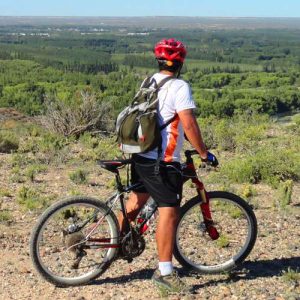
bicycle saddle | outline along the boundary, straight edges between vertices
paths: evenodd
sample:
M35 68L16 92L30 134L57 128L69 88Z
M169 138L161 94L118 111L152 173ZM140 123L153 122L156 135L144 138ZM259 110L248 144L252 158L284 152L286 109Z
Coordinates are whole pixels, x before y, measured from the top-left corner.
M133 161L130 159L127 159L123 160L99 160L98 163L100 166L101 167L107 170L112 172L116 172L118 168L120 168L126 165L131 163Z

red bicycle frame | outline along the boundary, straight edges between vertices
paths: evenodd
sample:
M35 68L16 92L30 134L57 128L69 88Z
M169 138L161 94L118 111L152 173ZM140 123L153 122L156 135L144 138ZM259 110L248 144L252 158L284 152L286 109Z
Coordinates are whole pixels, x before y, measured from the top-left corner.
M204 185L199 179L197 175L195 167L192 159L188 157L188 162L184 170L183 169L183 173L192 174L192 177L190 174L189 176L194 184L196 185L196 189L199 197L200 199L200 206L205 226L208 233L210 237L214 240L218 239L219 238L219 234L217 230L213 224L214 224L211 213L210 206L209 196L204 187Z
M204 222L206 230L211 239L215 240L219 238L219 234L214 224L212 217L210 206L209 196L204 187L204 185L198 178L193 160L191 156L197 153L195 150L188 150L184 152L187 159L185 164L183 166L182 175L183 173L184 183L190 179L195 184L196 188L199 198L200 207ZM102 244L96 245L100 248L119 248L121 244L117 243L111 244L110 239L104 238L89 238L88 236L87 242L97 242ZM147 220L141 218L137 218L137 223L139 226L138 231L141 235L145 233L149 227L150 216ZM116 178L118 185L118 190L123 190L123 186L121 182L117 168L115 168ZM109 165L122 165L122 161L109 161ZM124 211L124 215L127 216L126 210L122 197L121 202L121 206ZM126 187L127 192L131 190L131 187ZM97 227L100 223L95 225ZM126 162L129 163L129 160ZM123 197L123 195L120 196Z

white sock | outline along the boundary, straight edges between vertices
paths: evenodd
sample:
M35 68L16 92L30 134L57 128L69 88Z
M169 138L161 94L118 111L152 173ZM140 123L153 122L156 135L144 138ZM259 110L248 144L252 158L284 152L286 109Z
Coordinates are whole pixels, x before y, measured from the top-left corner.
M159 262L159 270L162 276L170 275L171 274L173 270L173 266L171 261L169 262Z

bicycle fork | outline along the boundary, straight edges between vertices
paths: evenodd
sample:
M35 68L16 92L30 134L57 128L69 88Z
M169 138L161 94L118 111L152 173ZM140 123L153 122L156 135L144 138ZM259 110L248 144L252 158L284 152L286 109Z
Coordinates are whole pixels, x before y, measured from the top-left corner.
M192 181L196 186L197 192L200 198L200 207L204 222L206 231L208 232L208 234L212 240L216 240L218 239L220 235L218 231L214 225L214 221L213 221L210 207L210 203L209 199L208 194L205 189L203 183L196 177L192 177Z

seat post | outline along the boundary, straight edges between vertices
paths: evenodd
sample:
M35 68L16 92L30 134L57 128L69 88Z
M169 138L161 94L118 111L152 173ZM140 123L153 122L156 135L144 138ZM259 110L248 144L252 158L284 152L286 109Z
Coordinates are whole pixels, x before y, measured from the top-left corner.
M115 177L117 188L119 192L123 192L124 190L124 188L122 184L121 179L119 172L119 171L117 168L115 172Z

